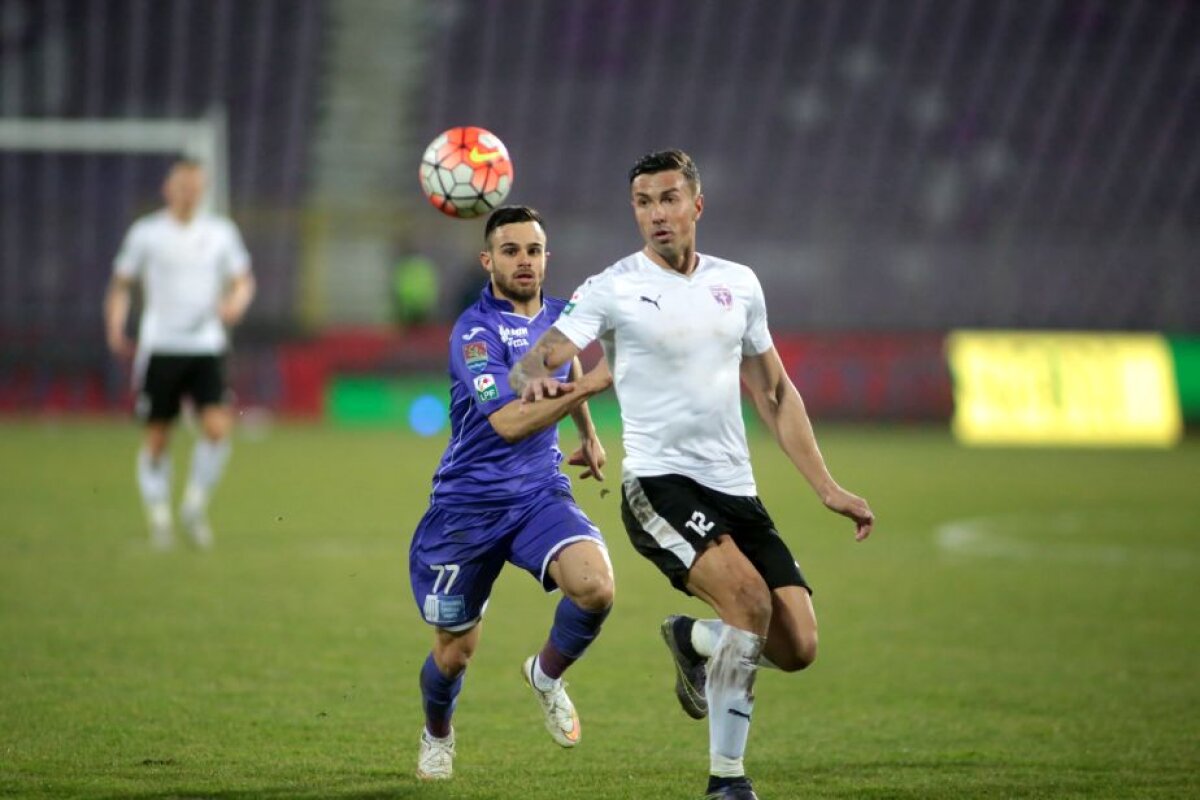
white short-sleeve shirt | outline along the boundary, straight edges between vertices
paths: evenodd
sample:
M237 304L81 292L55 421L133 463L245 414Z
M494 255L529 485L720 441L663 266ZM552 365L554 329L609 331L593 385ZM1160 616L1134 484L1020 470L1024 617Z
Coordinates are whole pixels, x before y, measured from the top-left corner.
M179 221L165 209L138 219L129 229L114 263L114 271L117 276L142 281L144 305L139 325L138 348L140 353L193 354L215 354L223 352L227 346L227 336L218 314L219 302L229 279L249 273L250 259L238 230L232 221L218 216L199 214L186 224Z
M611 367L622 416L626 474L639 477L678 473L725 494L757 495L741 413L740 366L743 355L758 355L772 348L761 285L750 267L701 254L696 269L688 277L659 266L639 250L589 279L578 289L554 326L580 348L599 338Z

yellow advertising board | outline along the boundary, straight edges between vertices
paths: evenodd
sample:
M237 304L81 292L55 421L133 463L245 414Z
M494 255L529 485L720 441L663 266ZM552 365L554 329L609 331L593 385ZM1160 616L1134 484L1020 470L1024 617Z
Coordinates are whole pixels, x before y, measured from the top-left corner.
M953 377L955 407L952 425L955 436L963 443L985 445L1171 446L1181 438L1183 427L1171 353L1166 338L1155 334L1128 334L979 331L955 331L947 338L947 355Z

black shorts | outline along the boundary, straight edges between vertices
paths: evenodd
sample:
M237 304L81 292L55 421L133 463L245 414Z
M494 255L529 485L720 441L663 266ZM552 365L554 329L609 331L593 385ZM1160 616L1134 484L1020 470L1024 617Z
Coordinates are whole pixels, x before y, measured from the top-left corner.
M201 409L207 406L225 404L228 400L225 384L223 355L197 355L151 354L137 396L135 412L142 421L171 421L178 416L183 396L189 397L196 408Z
M655 564L681 592L691 595L686 588L689 571L697 556L719 535L728 534L772 590L786 586L801 586L811 593L811 588L758 496L731 496L708 488L689 478L679 475L663 475L642 478L626 477L622 485L622 518L631 541L636 550Z

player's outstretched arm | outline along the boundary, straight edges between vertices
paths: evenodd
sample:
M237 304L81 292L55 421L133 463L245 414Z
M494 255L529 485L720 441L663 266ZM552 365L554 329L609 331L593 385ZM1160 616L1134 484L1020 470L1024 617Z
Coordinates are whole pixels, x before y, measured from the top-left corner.
M861 541L870 535L874 522L874 514L865 500L843 489L830 475L819 448L802 398L784 369L777 352L773 347L763 353L743 358L740 375L759 414L783 450L829 509L852 519L856 525L856 539Z
M246 273L237 276L231 282L228 290L221 300L219 311L219 316L225 325L231 327L241 320L254 297L256 289L255 281L251 274Z
M570 413L580 437L580 447L567 459L570 465L587 467L580 475L581 479L595 477L599 482L604 480L602 468L606 462L606 453L599 439L587 404L584 403ZM593 370L594 374L587 379L606 388L612 384L612 378L606 360L602 358ZM571 381L577 385L585 379L581 361L577 357L572 360Z
M490 415L488 419L499 435L511 444L555 424L568 415L576 412L588 398L605 390L611 385L611 377L606 366L602 369L597 367L571 384L558 384L572 388L552 396L548 394L535 401L514 400ZM603 466L602 460L597 466Z
M509 374L509 385L526 403L574 391L572 383L563 383L552 377L552 372L578 355L579 349L563 334L552 326L535 343L512 369Z
M106 343L113 354L122 357L129 357L133 351L133 344L125 334L125 328L131 304L132 279L115 275L110 282L104 301L104 312Z

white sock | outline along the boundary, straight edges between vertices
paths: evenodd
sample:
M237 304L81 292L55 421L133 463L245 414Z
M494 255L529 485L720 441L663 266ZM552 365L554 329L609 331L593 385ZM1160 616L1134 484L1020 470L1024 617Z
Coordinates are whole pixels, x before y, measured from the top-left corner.
M532 679L534 686L540 691L544 692L549 691L559 685L560 679L554 679L545 674L540 665L540 656L536 656L534 660Z
M691 629L691 642L693 647L700 656L707 658L711 657L716 648L718 640L726 625L720 619L695 619Z
M136 473L139 489L144 505L149 509L161 508L169 503L171 490L171 460L169 451L162 452L157 459L152 458L147 449L143 448L138 452Z
M185 497L185 506L194 511L201 511L205 508L213 490L219 481L223 473L231 452L231 444L228 438L215 442L201 436L196 442L193 452L189 480Z
M698 654L706 658L710 658L715 649L719 638L726 625L720 619L696 619L691 630L691 640L693 647ZM771 662L764 652L758 659L758 666L763 668L778 669L778 666Z
M720 777L736 777L744 774L742 762L747 740L754 703L753 688L757 671L757 663L765 643L765 638L744 630L726 625L709 662L705 692L709 707L710 753L710 774Z
M446 737L437 737L432 735L428 730L428 728L423 728L423 734L428 740L441 743L447 743L454 744L454 730L452 726L449 733Z

